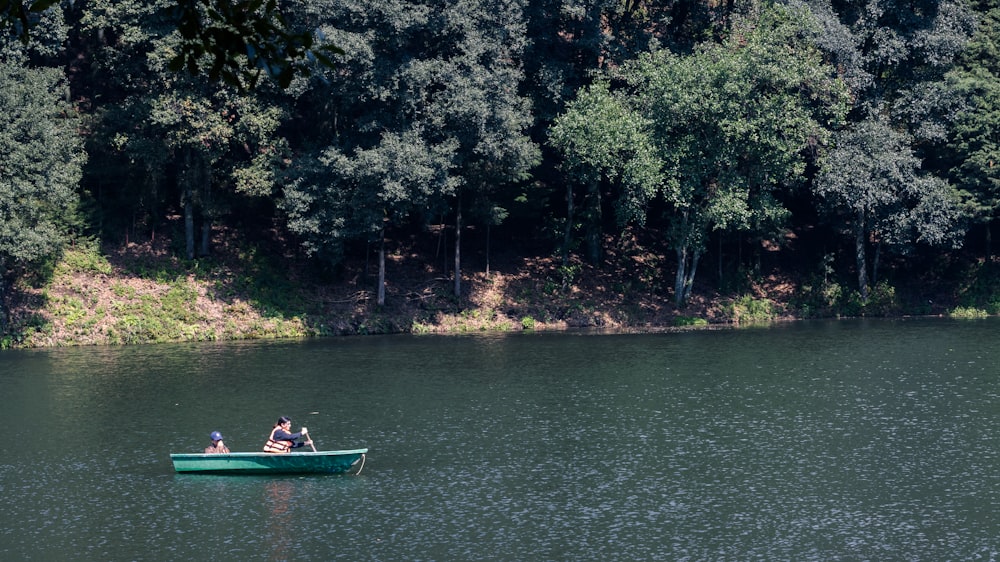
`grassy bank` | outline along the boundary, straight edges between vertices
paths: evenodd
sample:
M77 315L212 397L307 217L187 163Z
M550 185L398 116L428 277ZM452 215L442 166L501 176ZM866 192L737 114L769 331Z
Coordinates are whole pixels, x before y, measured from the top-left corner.
M235 242L220 245L215 257L181 260L167 243L105 248L84 245L69 248L48 274L24 281L8 332L0 340L2 348L86 345L127 345L144 343L306 337L332 335L401 333L461 333L491 331L551 330L585 327L619 330L649 330L712 325L741 325L811 317L935 314L974 318L1000 313L1000 285L993 267L970 267L955 279L952 293L936 291L937 301L925 299L927 286L898 290L885 282L875 287L869 300L863 304L855 293L834 282L792 278L776 274L750 279L727 295L700 288L695 298L681 310L675 309L664 287L663 257L634 252L609 258L600 270L575 261L565 267L557 258L533 258L505 263L487 272L468 272L463 276L466 297L453 298L451 278L408 253L387 256L389 274L386 306L375 304L374 273L366 263L347 264L334 280L320 282L308 264Z

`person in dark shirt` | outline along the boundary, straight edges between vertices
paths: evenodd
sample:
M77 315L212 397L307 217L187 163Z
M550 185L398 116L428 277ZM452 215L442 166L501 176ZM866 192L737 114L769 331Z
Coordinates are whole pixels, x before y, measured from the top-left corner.
M293 448L297 448L307 444L311 445L312 443L308 436L308 430L304 427L297 433L291 433L291 420L283 415L277 421L273 427L267 441L264 446L263 451L271 453L289 453ZM296 442L301 438L306 438L305 442Z

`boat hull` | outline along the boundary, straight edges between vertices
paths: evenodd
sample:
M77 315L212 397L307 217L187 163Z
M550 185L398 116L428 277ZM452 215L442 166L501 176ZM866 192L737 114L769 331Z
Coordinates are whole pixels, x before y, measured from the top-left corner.
M307 452L297 452L282 454L247 452L223 454L207 454L199 453L170 455L175 471L182 473L203 473L240 475L267 474L297 474L312 473L333 474L353 472L360 472L368 448L351 450Z

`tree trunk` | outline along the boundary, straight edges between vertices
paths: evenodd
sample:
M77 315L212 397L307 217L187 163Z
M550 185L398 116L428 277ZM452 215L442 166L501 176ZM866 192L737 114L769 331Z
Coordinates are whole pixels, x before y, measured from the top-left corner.
M208 256L210 252L210 237L212 224L210 220L206 218L203 218L201 233L200 256Z
M589 215L587 231L588 259L592 265L597 266L600 264L602 249L602 240L601 240L603 216L602 201L600 186L598 185L592 191L594 201L592 202L593 210Z
M690 294L689 284L693 282L694 273L693 269L697 265L698 253L693 251L690 242L691 237L688 232L690 226L688 213L684 211L680 228L683 236L675 242L677 244L676 251L678 262L674 285L675 297L675 307L681 308Z
M461 297L461 243L462 217L460 197L456 199L456 233L454 246L454 295L457 299Z
M679 246L676 251L678 263L674 286L675 296L675 306L679 308L683 305L684 299L684 282L686 275L685 273L687 260L687 250L686 246Z
M562 263L563 267L568 266L568 262L569 250L572 238L572 233L574 206L573 193L571 182L567 182L567 191L566 195L567 209L566 223L564 231L564 241L562 251Z
M379 261L377 296L377 306L384 306L385 302L385 238L384 225L380 233Z
M491 224L487 222L486 239L486 268L485 272L488 279L490 275L490 246L491 228Z
M875 253L873 259L872 273L871 284L875 288L878 284L878 275L880 263L881 247L881 239L875 244Z
M683 302L687 302L689 300L692 293L694 281L698 264L701 256L701 252L694 251L690 260L690 263L687 274L684 281L684 289Z
M364 275L364 279L367 283L370 273L370 246L371 242L370 239L366 238L365 261Z
M986 221L985 250L985 262L989 264L992 260L992 228L993 220Z
M675 306L681 308L690 298L696 273L697 266L701 256L701 252L689 250L691 249L686 247L677 250L678 262L678 267L675 279Z
M865 237L866 229L863 214L859 213L858 221L855 227L856 263L858 279L858 286L862 302L866 302L868 298L868 285L865 244Z
M723 285L723 235L721 230L718 235L718 254L717 258L718 276L718 285L720 289Z
M204 187L204 194L202 200L202 217L200 250L199 255L207 257L210 253L210 241L212 222L211 217L211 213L206 210L210 208L211 187L210 182L202 180L201 182ZM202 170L199 168L199 179L203 178ZM204 174L206 177L208 174Z
M194 158L190 149L184 151L183 167L178 176L178 180L181 184L182 201L182 205L184 212L185 244L186 256L188 260L193 260L195 256L194 199L194 191L192 187L195 182Z
M185 230L186 254L188 260L193 260L195 256L194 254L195 248L194 223L194 203L189 185L185 185L184 190L184 202L183 200Z
M7 328L8 316L7 305L5 270L1 265L0 268L0 335L6 334Z

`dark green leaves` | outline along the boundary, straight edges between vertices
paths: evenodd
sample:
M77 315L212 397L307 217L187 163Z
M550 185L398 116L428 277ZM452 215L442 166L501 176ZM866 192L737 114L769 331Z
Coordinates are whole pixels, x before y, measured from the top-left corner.
M27 43L29 39L29 29L37 20L39 14L55 4L57 0L37 0L30 4L20 0L0 0L0 17L5 27L9 29L10 33L20 39L22 43Z
M60 72L54 69L28 69L0 63L0 151L4 156L0 164L0 265L8 268L12 264L30 264L55 253L64 241L66 227L74 218L73 210L77 202L75 190L80 179L85 158L76 123L61 98L62 86Z
M205 71L212 80L219 80L241 89L254 88L262 74L274 79L284 89L296 75L309 76L316 65L331 67L333 63L331 56L342 52L336 47L318 42L311 31L297 31L292 29L275 0L177 0L176 6L169 10L168 18L175 21L177 30L183 39L179 50L168 66L175 71L186 70L194 75ZM40 14L57 4L57 0L36 0L30 3L23 0L0 0L0 19L9 32L26 44Z
M212 80L219 80L241 89L254 88L262 74L274 79L283 88L288 87L295 75L310 75L314 64L333 66L331 56L342 51L331 45L318 44L311 32L293 31L274 0L253 0L232 2L228 0L178 0L177 5L171 12L177 23L177 29L182 38L180 50L168 65L171 70L178 71L185 69L194 75L205 71Z

